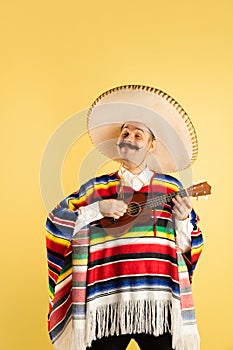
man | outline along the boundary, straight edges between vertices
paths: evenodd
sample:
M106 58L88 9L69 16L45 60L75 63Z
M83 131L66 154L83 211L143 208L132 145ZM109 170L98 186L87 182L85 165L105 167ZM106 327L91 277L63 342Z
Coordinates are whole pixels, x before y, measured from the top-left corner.
M84 350L125 350L131 338L136 340L142 350L154 349L167 350L199 350L199 338L197 330L190 286L191 277L201 251L203 242L201 233L196 224L197 218L189 198L176 195L181 189L181 184L173 177L161 173L179 170L190 165L196 157L197 143L195 132L189 119L181 107L169 96L156 89L134 85L116 88L104 93L93 104L88 115L88 129L92 140L98 149L112 159L121 162L119 171L92 179L58 205L49 215L47 222L47 241L50 287L49 330L55 349Z
M146 167L146 157L147 153L155 149L155 140L154 136L148 128L144 124L140 123L134 123L130 122L123 125L119 140L120 154L121 159L124 159L124 168L129 170L131 174L137 175L141 173ZM100 212L104 217L111 217L115 219L119 219L121 215L122 217L127 209L127 205L124 201L108 199L99 202L99 206ZM173 201L175 204L173 211L177 219L182 220L187 219L192 208L192 205L190 201L187 197L182 198L178 195L176 200L174 197Z

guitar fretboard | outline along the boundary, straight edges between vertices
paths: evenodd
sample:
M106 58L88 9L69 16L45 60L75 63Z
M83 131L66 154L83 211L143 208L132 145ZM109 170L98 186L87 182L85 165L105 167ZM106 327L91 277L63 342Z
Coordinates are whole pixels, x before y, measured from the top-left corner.
M147 200L146 205L148 207L152 209L154 209L160 205L170 202L172 198L173 198L177 195L179 195L182 197L186 197L187 195L187 191L184 189L181 190L176 192L174 192L167 194L160 195L153 198Z

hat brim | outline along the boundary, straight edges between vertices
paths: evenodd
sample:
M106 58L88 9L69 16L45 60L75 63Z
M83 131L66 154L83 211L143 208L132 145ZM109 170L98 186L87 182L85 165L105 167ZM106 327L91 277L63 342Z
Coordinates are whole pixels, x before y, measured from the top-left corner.
M148 166L152 169L158 172L175 172L186 168L191 165L196 158L198 149L196 133L190 120L184 110L176 107L169 100L155 94L151 97L152 92L142 90L135 97L135 89L133 92L121 94L112 98L108 94L98 99L91 108L88 115L88 130L91 138L96 147L104 154L112 160L120 161L117 144L122 125L127 122L139 122L144 124L154 133L156 140L156 145L154 150L148 158Z

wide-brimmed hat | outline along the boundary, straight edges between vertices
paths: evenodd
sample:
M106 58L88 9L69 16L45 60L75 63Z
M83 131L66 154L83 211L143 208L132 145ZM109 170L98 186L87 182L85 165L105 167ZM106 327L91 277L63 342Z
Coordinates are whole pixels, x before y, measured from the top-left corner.
M113 88L100 95L93 103L88 112L88 131L91 139L97 149L111 159L120 161L118 149L117 145L122 125L127 122L139 122L144 124L154 133L156 140L155 150L151 152L147 162L149 168L158 172L175 172L189 167L197 157L198 151L198 145L196 133L193 124L185 111L177 101L166 93L158 89L146 86L136 85L126 85Z

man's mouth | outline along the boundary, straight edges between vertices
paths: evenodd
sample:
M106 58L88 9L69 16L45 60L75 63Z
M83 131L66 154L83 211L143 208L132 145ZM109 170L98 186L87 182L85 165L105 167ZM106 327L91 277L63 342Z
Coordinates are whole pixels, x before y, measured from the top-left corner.
M117 145L120 149L124 147L126 147L132 150L136 150L137 151L141 148L137 146L126 142L122 142L118 144Z

